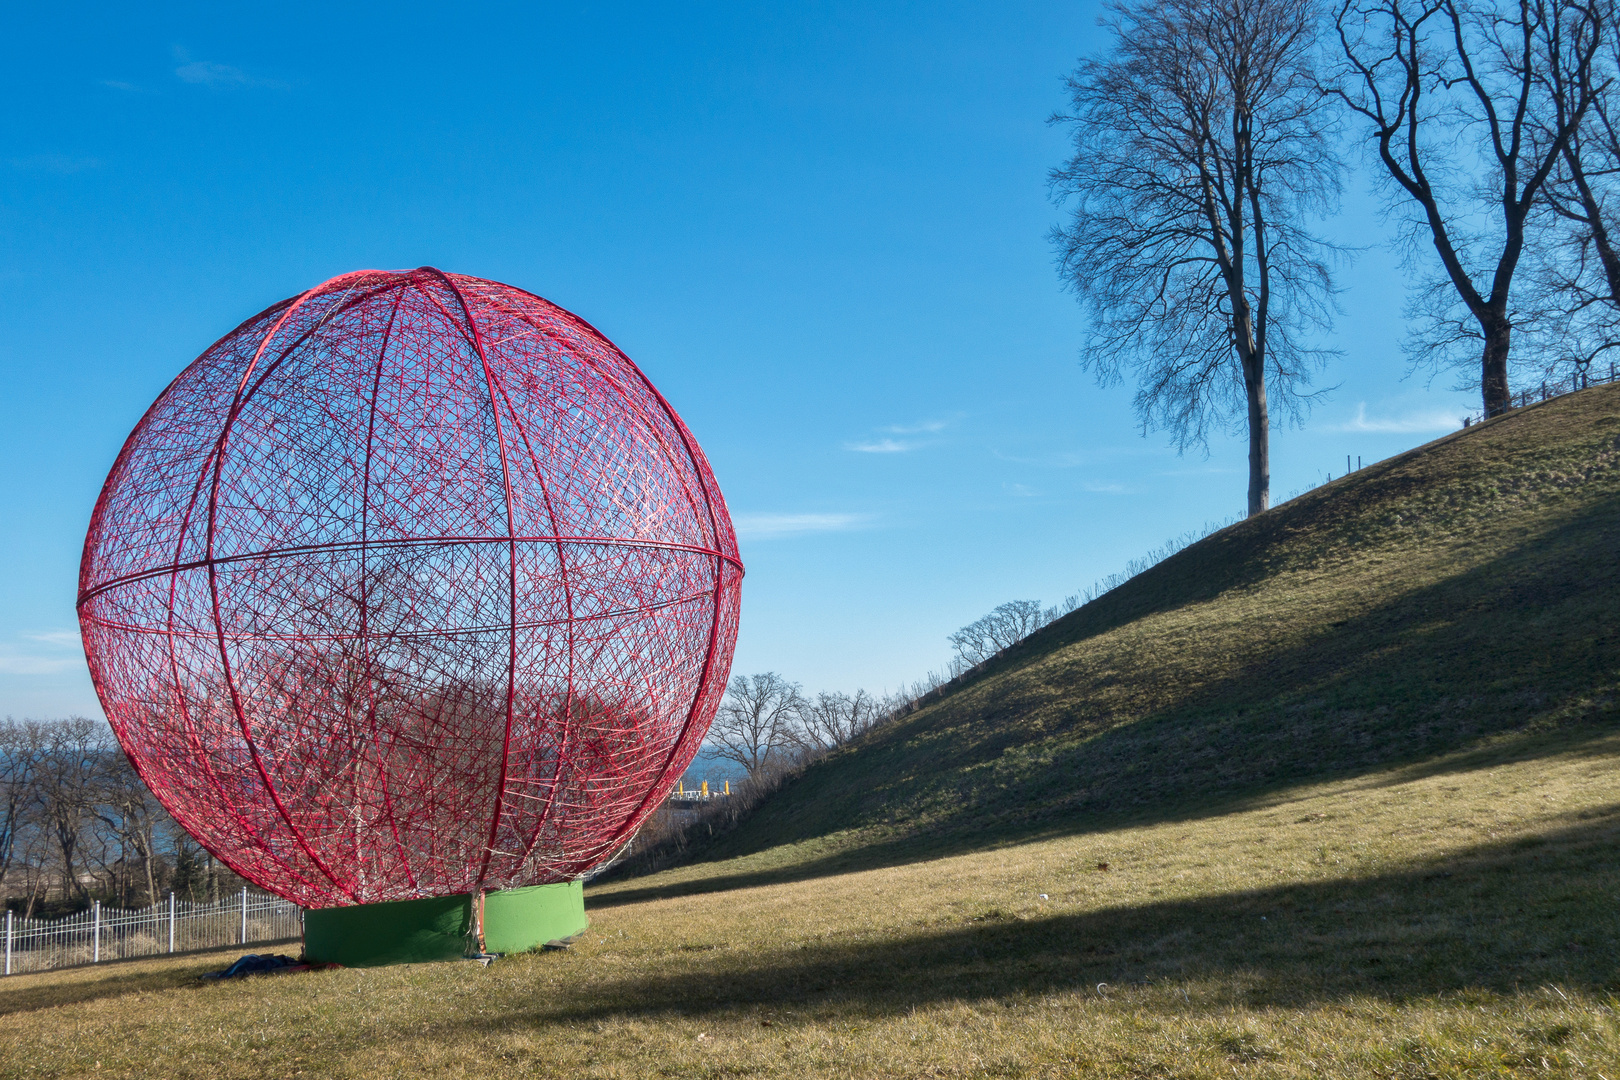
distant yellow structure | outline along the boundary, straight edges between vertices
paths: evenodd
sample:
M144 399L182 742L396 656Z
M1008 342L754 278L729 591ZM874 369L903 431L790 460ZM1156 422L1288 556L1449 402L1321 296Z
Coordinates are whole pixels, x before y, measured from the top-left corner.
M718 797L729 797L731 793L729 780L724 781L722 789L711 792L710 785L707 780L702 781L699 788L689 793L684 786L684 777L679 777L676 787L670 794L669 798L682 800L689 799L697 799L706 800Z

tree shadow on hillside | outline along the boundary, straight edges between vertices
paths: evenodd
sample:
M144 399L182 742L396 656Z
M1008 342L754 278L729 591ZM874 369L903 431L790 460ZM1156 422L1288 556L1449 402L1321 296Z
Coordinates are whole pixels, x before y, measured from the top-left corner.
M776 868L717 874L700 880L619 890L591 901L597 906L803 879L962 853L1015 842L1228 813L1274 799L1301 785L1400 769L1391 782L1573 750L1620 731L1613 687L1620 678L1620 566L1591 559L1593 551L1612 550L1620 520L1620 495L1486 563L1328 627L1304 645L1268 652L1232 677L1204 685L1158 715L1113 727L1078 719L1065 738L1046 743L1047 760L1021 774L1005 763L1031 736L1018 730L978 737L970 747L916 744L932 734L923 727L816 767L763 806L752 821L700 858L715 862L864 825L876 836L831 854ZM904 810L926 800L951 807L924 824L906 821ZM977 787L953 789L972 770Z
M1612 901L1620 874L1613 852L1620 830L1620 804L1531 840L1483 845L1395 872L1071 914L1017 920L992 905L970 924L902 936L767 947L738 966L717 955L715 976L695 980L687 972L609 981L577 1003L536 1009L530 1022L832 1005L867 1015L891 1015L939 1001L1000 999L1170 980L1207 984L1213 997L1198 1003L1214 1009L1233 1004L1304 1006L1362 995L1398 1000L1473 989L1501 993L1548 983L1586 991L1613 990L1620 982L1615 950L1620 916Z
M1218 796L1177 805L1175 813L1100 814L1088 821L1065 820L989 826L979 830L943 829L937 832L906 833L842 848L820 857L801 859L782 865L707 874L701 877L636 887L624 884L607 893L585 891L588 909L606 909L655 900L711 894L756 887L794 883L1051 840L1108 832L1123 828L1220 816L1287 802L1287 786ZM1583 730L1533 734L1454 755L1420 761L1378 776L1369 786L1384 787L1423 778L1469 771L1558 754L1589 755L1595 758L1614 759L1620 751L1613 740L1620 731L1620 720Z

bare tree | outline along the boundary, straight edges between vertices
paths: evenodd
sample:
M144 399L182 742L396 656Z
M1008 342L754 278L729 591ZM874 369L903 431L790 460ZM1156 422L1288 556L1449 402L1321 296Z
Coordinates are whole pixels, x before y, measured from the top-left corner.
M143 873L146 903L154 903L157 896L158 845L164 826L171 820L141 780L121 750L111 747L104 762L96 793L94 813L102 832L117 843L117 865L128 879L130 862L137 860ZM126 905L132 902L127 888L123 898Z
M986 615L949 635L948 640L965 666L970 667L987 659L1037 630L1048 621L1039 601L1021 600L1001 604Z
M708 734L708 742L718 757L741 766L751 778L760 775L767 767L779 764L795 745L799 715L804 703L801 688L773 671L760 674L734 677Z
M1295 415L1309 402L1304 388L1326 355L1303 340L1309 330L1327 327L1331 313L1330 247L1307 230L1309 217L1335 208L1342 173L1330 139L1332 106L1316 89L1318 11L1313 0L1144 0L1112 5L1107 22L1116 39L1111 54L1082 62L1067 82L1073 112L1053 119L1073 124L1076 153L1052 178L1055 193L1076 203L1070 226L1054 231L1062 275L1094 318L1084 362L1107 384L1130 371L1138 381L1135 408L1143 423L1171 430L1180 450L1205 443L1211 426L1246 427L1249 443L1248 514L1269 507L1269 434L1272 403Z
M852 694L821 692L813 699L806 701L801 710L800 737L808 750L814 753L824 752L849 742L870 728L881 713L880 702L863 689Z
M39 807L36 774L42 749L41 726L31 721L17 722L8 716L0 725L0 883L5 882L19 852L19 841L37 821Z
M108 756L118 752L107 727L83 716L43 724L44 738L35 774L43 824L56 854L64 898L70 891L82 898L88 894L80 878L80 852L96 806L99 784Z
M1566 34L1546 36L1539 66L1544 89L1534 131L1539 144L1551 145L1569 117L1586 104L1584 119L1571 132L1544 189L1545 204L1554 217L1553 242L1543 245L1535 279L1543 325L1552 332L1553 344L1546 354L1549 368L1567 362L1583 373L1601 354L1620 346L1620 194L1620 53L1620 9L1613 0L1591 0ZM1598 40L1597 52L1583 65L1589 34Z
M1417 353L1435 365L1460 362L1471 345L1479 345L1481 392L1486 415L1497 415L1510 406L1509 359L1515 318L1512 285L1525 251L1528 227L1545 185L1590 105L1588 73L1597 49L1596 26L1582 37L1577 28L1590 22L1593 10L1565 0L1342 0L1335 20L1345 64L1334 93L1367 123L1378 158L1396 188L1416 205L1411 227L1432 242L1443 270L1418 296L1418 313L1425 323L1416 340ZM1559 63L1581 89L1564 107L1547 101L1547 63ZM1537 138L1537 117L1553 118L1544 138Z

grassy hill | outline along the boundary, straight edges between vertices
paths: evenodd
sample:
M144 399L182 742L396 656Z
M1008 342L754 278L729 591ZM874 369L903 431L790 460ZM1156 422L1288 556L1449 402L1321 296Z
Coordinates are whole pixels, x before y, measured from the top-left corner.
M710 861L782 850L746 865L804 875L984 847L991 843L1222 812L1299 784L1438 759L1466 749L1499 758L1557 738L1604 732L1616 722L1620 683L1620 386L1608 386L1512 413L1354 473L1206 538L1024 641L974 683L817 764L741 829L704 853Z
M1525 409L1355 474L1203 541L1035 636L970 684L818 764L689 866L587 888L592 928L570 951L509 957L490 966L440 964L201 983L227 956L188 957L0 979L0 1077L513 1076L624 1077L1620 1077L1620 633L1620 385Z

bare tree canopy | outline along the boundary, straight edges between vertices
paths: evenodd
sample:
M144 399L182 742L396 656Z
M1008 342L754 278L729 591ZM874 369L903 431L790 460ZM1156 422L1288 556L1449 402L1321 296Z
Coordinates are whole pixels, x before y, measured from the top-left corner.
M47 737L44 726L32 721L18 722L7 716L0 724L0 882L6 880L18 851L18 842L40 818L41 808L36 780Z
M1146 0L1112 5L1107 22L1116 39L1109 55L1083 61L1067 82L1073 112L1053 119L1073 124L1075 155L1051 177L1056 196L1075 201L1071 224L1054 232L1062 275L1094 320L1084 362L1107 384L1129 372L1138 382L1135 408L1143 423L1172 431L1180 450L1205 443L1211 426L1246 427L1249 438L1249 514L1269 506L1269 427L1272 402L1294 415L1308 402L1304 387L1325 356L1305 343L1309 331L1326 328L1332 313L1331 248L1306 228L1311 216L1335 207L1342 177L1331 139L1332 104L1319 91L1316 71L1318 10L1310 0Z
M1040 603L1032 599L1003 603L986 615L949 635L948 640L963 664L970 667L987 659L1037 630L1048 621Z
M1513 287L1543 190L1590 106L1590 72L1600 38L1614 29L1601 23L1602 9L1574 0L1343 0L1335 18L1345 64L1335 92L1364 121L1384 171L1416 211L1408 224L1432 242L1442 270L1419 294L1415 312L1423 322L1414 344L1419 355L1436 366L1478 361L1484 412L1495 416L1510 406L1509 359L1516 316ZM1560 103L1551 92L1549 77L1554 67L1570 80L1571 95Z
M156 898L157 888L160 830L173 822L140 778L122 750L112 745L103 759L104 765L95 795L93 812L101 835L113 842L102 845L112 857L100 860L106 870L113 871L133 860L138 860L143 874L146 896Z
M1551 338L1542 355L1547 369L1569 365L1584 373L1599 356L1620 346L1620 191L1620 52L1619 11L1614 0L1593 0L1567 32L1542 44L1561 46L1541 57L1540 77L1545 87L1534 133L1539 144L1551 145L1569 117L1586 104L1584 118L1571 132L1544 189L1544 202L1553 215L1550 241L1542 245L1533 284L1538 319ZM1587 61L1589 35L1598 47Z
M86 825L93 815L108 757L118 752L111 733L104 725L80 716L47 725L47 740L37 763L35 777L43 807L42 819L45 831L58 856L65 886L81 897L88 896L81 878L84 841L95 838Z
M708 734L708 743L716 755L741 767L751 778L779 760L797 745L797 721L804 703L801 688L773 671L749 676L737 676L733 678Z
M0 899L21 896L25 915L44 903L61 912L97 899L128 907L155 901L165 886L197 900L242 883L196 847L145 787L104 723L82 717L53 720L0 720Z
M881 703L862 688L852 695L840 692L822 692L802 705L800 720L800 737L810 755L819 754L849 742L872 727L882 713Z

